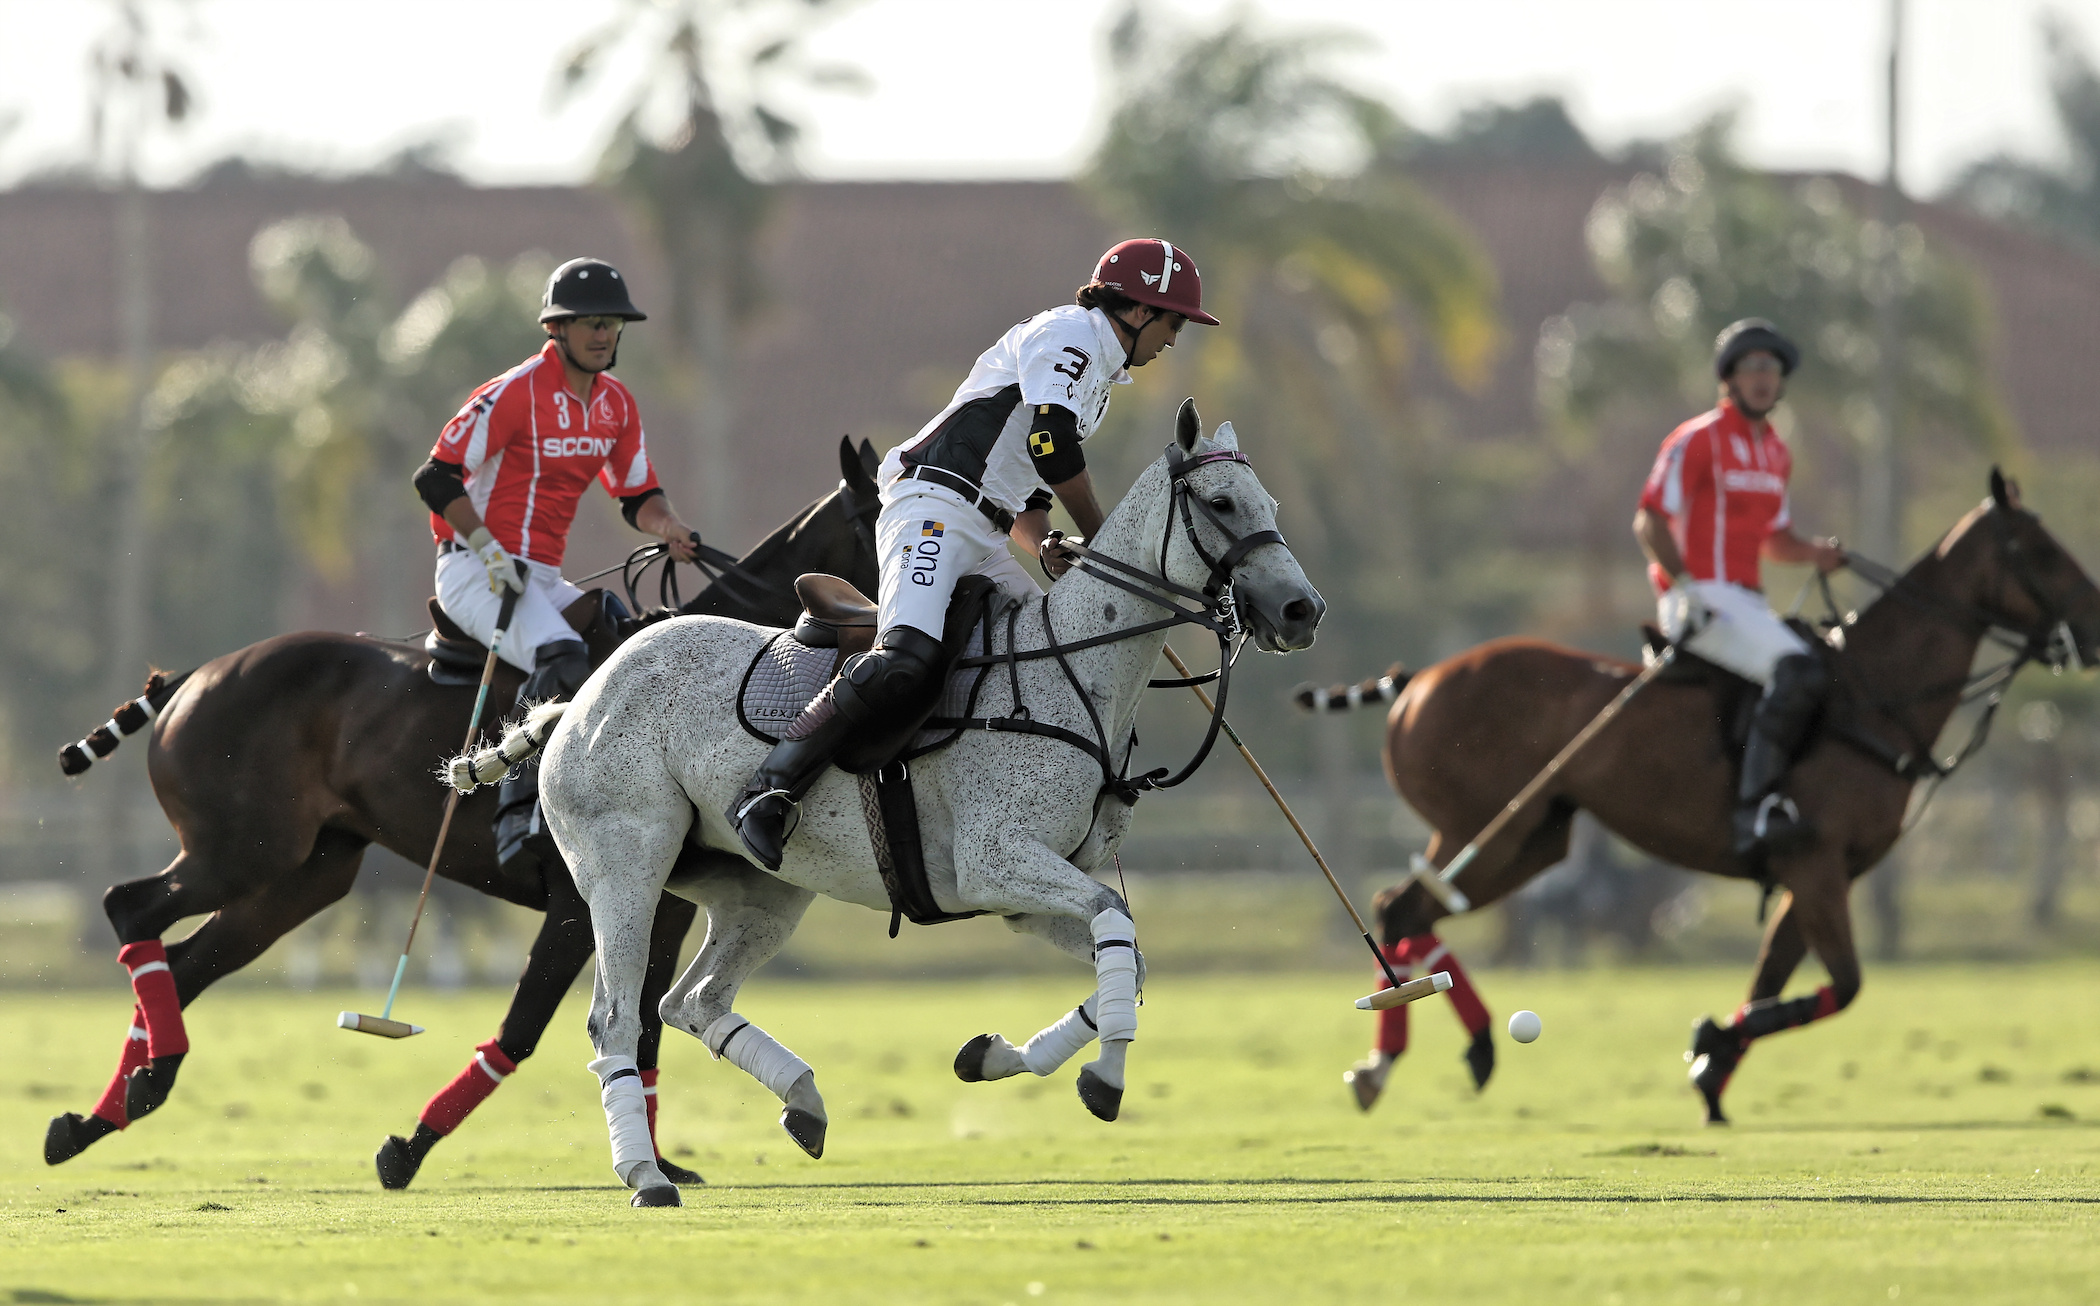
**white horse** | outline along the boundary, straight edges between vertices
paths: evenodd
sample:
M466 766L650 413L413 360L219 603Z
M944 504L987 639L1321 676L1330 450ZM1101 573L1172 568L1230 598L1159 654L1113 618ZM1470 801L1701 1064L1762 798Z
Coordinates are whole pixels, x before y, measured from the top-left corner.
M500 747L513 762L544 736L543 813L589 907L598 942L596 982L589 1022L617 1174L639 1206L680 1204L654 1160L635 1060L641 991L655 902L666 887L707 910L706 944L660 1005L661 1017L755 1077L784 1101L781 1124L811 1156L821 1156L827 1117L808 1065L732 1008L742 982L783 947L816 894L889 912L855 778L832 770L809 792L777 875L748 862L724 813L766 750L738 725L735 700L746 668L773 631L735 620L701 617L664 621L629 640L568 704L541 708ZM1126 902L1091 875L1121 842L1133 810L1105 787L1103 760L1062 739L972 730L912 766L929 887L943 912L987 911L1095 966L1097 988L1084 1004L1019 1048L997 1034L971 1039L955 1064L965 1081L1051 1073L1098 1035L1103 1053L1080 1074L1080 1097L1101 1118L1116 1118L1143 971ZM1229 423L1205 441L1192 401L1177 416L1176 444L1141 476L1090 545L1093 557L1021 611L1015 640L1023 651L1065 645L1065 656L1018 663L1020 697L1035 722L1098 740L1125 766L1139 703L1167 635L1156 626L1172 593L1224 592L1211 613L1242 617L1260 647L1279 653L1309 647L1326 606L1274 529L1275 504L1241 454ZM986 718L1012 711L1008 672L1001 666L985 676L978 707Z

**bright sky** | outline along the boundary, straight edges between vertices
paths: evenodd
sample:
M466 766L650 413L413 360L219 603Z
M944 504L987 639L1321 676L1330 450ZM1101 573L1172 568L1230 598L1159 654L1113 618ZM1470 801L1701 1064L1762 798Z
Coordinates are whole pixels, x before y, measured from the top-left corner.
M1418 126L1441 128L1467 103L1560 93L1588 132L1607 144L1674 133L1721 106L1741 107L1740 145L1751 161L1777 168L1837 168L1874 176L1881 172L1881 82L1890 0L1581 0L1254 0L1241 4L1280 30L1319 25L1364 33L1342 66L1359 84L1390 99ZM237 152L311 169L352 170L434 136L451 143L453 163L478 182L562 182L582 177L602 144L620 101L618 77L566 110L550 107L547 91L559 54L621 7L612 0L147 0L199 90L199 113L183 130L155 137L145 157L149 180L176 183L210 160ZM816 42L817 54L859 65L875 83L869 95L824 95L806 102L805 171L823 178L1057 177L1075 170L1099 131L1103 38L1121 0L863 0L847 5ZM1909 0L1905 50L1904 177L1910 190L1931 194L1967 162L1994 149L2053 159L2063 152L2049 104L2040 26L2044 12L2062 13L2100 49L2100 0ZM87 134L88 52L114 8L91 0L0 0L0 184L83 157ZM1169 0L1168 10L1201 21L1234 11L1219 0Z

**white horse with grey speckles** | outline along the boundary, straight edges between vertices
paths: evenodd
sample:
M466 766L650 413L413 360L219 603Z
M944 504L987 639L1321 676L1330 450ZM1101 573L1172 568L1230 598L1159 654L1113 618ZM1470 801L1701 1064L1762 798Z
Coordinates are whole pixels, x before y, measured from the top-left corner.
M546 737L541 789L545 818L589 906L597 940L597 977L589 1021L617 1173L638 1206L678 1204L678 1194L655 1166L635 1060L641 992L654 906L662 889L692 899L709 914L706 944L660 1006L662 1018L755 1077L783 1100L782 1126L812 1155L821 1155L827 1116L809 1066L732 1007L742 982L783 947L816 894L890 912L855 778L832 770L809 792L777 874L749 862L724 814L766 750L737 724L739 680L772 631L733 620L703 617L665 621L630 639L566 706L542 709L525 729ZM1102 1054L1080 1073L1080 1097L1099 1117L1116 1118L1143 973L1127 902L1093 876L1127 832L1133 808L1106 792L1102 760L1062 739L967 730L953 744L912 764L929 888L943 912L987 911L1093 965L1097 988L1081 1006L1018 1048L997 1034L971 1039L956 1061L966 1081L1050 1073L1098 1036ZM1032 721L1103 741L1108 756L1126 767L1137 710L1168 633L1156 626L1173 593L1224 595L1212 612L1233 611L1262 649L1281 653L1310 646L1326 606L1274 529L1275 504L1241 454L1229 423L1205 440L1192 403L1184 405L1168 453L1143 473L1091 543L1091 562L1064 575L1044 600L1023 604L1014 641L1023 651L1063 644L1070 677L1053 657L1018 662L1018 694ZM985 675L978 706L987 717L1013 711L1008 673ZM690 843L712 854L679 860Z

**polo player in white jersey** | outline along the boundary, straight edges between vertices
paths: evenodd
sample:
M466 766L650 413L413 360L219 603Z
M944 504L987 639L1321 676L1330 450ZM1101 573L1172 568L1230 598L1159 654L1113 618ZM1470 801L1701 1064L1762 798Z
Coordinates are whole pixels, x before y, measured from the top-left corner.
M876 527L880 563L879 638L872 651L855 656L789 728L727 813L754 862L777 871L801 798L848 739L863 727L875 728L926 699L938 670L946 609L960 577L983 574L1018 596L1041 592L1005 547L1009 537L1038 559L1053 580L1068 568L1072 556L1045 546L1053 497L1067 509L1082 537L1091 537L1104 519L1081 448L1107 410L1112 388L1173 344L1185 321L1218 324L1201 306L1201 276L1188 253L1161 239L1125 240L1104 254L1074 303L1045 311L1010 329L980 356L952 401L913 438L889 453L878 474L882 506Z

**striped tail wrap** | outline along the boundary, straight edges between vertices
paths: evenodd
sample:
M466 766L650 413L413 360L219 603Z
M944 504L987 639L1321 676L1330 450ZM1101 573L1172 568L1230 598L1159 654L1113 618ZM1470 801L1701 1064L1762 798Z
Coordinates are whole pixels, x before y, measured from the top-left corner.
M99 759L107 757L117 749L122 738L137 733L152 723L170 698L191 673L185 672L171 678L157 671L148 677L141 696L118 706L107 721L79 741L59 749L59 761L62 773L70 778L84 773Z
M1382 675L1355 684L1326 687L1304 685L1293 691L1293 699L1301 708L1311 712L1351 710L1368 703L1384 703L1394 700L1412 677L1400 663L1395 663Z

